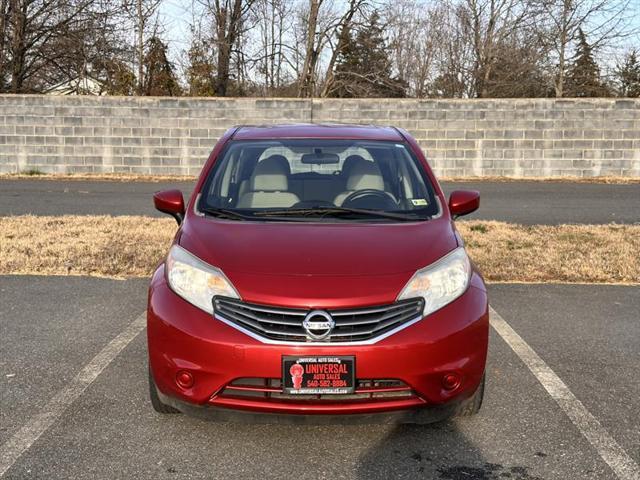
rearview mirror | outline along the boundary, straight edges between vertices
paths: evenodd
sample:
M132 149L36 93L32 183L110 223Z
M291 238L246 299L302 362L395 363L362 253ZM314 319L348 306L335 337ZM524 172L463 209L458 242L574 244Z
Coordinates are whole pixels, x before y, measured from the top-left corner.
M473 190L456 190L451 193L448 204L450 212L454 219L461 216L471 213L479 208L480 204L480 192Z
M337 154L317 152L302 155L301 160L302 164L315 164L319 165L330 164L335 164L339 163L339 157Z
M180 190L173 189L171 190L167 190L156 192L153 197L155 208L159 211L171 215L177 222L180 225L184 219L185 209L183 196Z

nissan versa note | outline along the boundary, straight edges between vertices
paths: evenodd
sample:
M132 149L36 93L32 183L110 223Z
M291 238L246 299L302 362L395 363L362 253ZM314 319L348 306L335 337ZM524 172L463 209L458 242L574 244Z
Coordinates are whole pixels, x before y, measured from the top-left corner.
M186 207L178 190L159 191L154 197L155 208L171 215L180 223L173 244L152 278L147 301L150 403L160 413L182 412L225 421L259 421L320 422L331 421L426 423L479 412L483 397L488 340L488 304L485 284L466 252L452 219L478 209L480 195L474 191L454 191L447 202L417 142L405 131L391 127L336 125L239 126L226 132L212 151Z

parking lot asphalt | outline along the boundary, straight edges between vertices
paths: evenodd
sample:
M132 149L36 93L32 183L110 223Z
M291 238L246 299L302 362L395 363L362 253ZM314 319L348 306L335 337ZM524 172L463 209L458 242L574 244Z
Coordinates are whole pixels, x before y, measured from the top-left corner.
M0 365L2 388L2 407L0 411L0 445L39 408L43 407L50 398L70 381L78 372L109 340L117 335L133 318L145 309L145 279L122 281L85 277L8 276L0 278L0 352Z
M500 335L492 329L485 403L479 416L427 426L360 425L302 426L223 424L206 422L181 415L162 416L153 412L148 402L146 376L146 341L144 332L139 333L66 410L13 464L3 478L163 478L321 478L354 479L421 478L452 479L615 479L613 471ZM637 287L568 285L490 285L490 296L493 307L557 374L636 464L640 461L640 377L634 373L640 363L640 292ZM144 310L147 279L123 281L80 277L44 277L10 276L0 278L1 402L0 459L5 441L38 414L43 406L95 355Z
M44 215L142 215L161 216L162 214L154 209L152 197L154 192L166 189L177 188L182 190L186 199L193 189L194 182L177 181L173 182L140 182L60 180L46 180L13 179L9 180L0 180L0 216L25 214Z
M595 415L606 429L617 434L616 439L635 460L640 464L640 375L635 373L640 363L640 286L555 285L546 287L529 285L492 285L490 289L492 305L545 361L550 365L591 413ZM617 430L618 425L625 425L624 429Z
M467 219L488 219L527 224L593 223L637 223L640 209L640 184L600 184L549 182L483 182L443 182L442 186L447 195L455 189L475 189L481 192L481 208ZM1 179L0 184L0 215L18 215L22 214L51 215L75 214L82 215L162 215L153 208L152 195L155 191L170 188L180 188L188 197L193 189L193 182L159 182L67 181L59 180Z

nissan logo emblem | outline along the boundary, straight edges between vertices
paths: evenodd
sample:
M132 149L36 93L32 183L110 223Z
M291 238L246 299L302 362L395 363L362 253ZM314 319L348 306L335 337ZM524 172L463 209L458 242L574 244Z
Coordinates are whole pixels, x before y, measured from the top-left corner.
M306 315L302 323L302 325L308 337L314 340L323 340L329 337L335 326L335 322L328 312L321 310L313 310Z

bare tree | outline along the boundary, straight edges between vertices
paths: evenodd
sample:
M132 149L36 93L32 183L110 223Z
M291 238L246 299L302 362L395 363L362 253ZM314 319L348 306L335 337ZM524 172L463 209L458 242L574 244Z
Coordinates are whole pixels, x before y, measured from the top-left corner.
M295 90L297 96L299 88L306 57L306 45L308 25L307 19L308 15L307 5L302 6L299 2L293 12L293 24L291 28L291 37L286 48L289 54L287 58L287 63L293 71L295 75Z
M565 93L565 86L568 63L572 56L581 31L589 38L592 49L597 50L610 45L632 33L632 27L631 19L639 13L637 3L634 11L632 0L532 0L532 4L543 14L537 17L537 29L540 39L548 49L552 56L554 75L554 85L556 97L563 97Z
M409 87L408 93L417 97L424 97L429 95L430 87L435 78L439 73L436 63L439 57L445 58L441 53L450 48L453 40L447 17L451 9L450 5L443 3L433 5L417 0L401 0L389 3L385 11L386 23L390 50L394 68L400 78L404 79Z
M309 0L309 9L306 33L306 43L304 63L299 81L299 86L298 97L311 97L315 89L315 74L317 62L319 57L321 44L320 35L317 30L320 7L324 0Z
M251 65L255 65L257 76L262 78L264 82L262 90L264 95L282 94L282 90L291 78L288 58L292 47L288 42L295 41L287 30L291 30L293 9L292 3L285 0L256 0L256 4L252 14L254 25L253 29L257 38L257 51L250 52L247 62Z
M447 0L440 2L427 2L423 0L402 0L390 2L387 8L387 26L395 69L401 78L408 82L410 93L416 96L452 96L461 97L489 95L488 85L493 76L495 65L506 44L512 43L526 25L528 11L525 7L525 0Z
M515 35L522 26L530 19L532 11L524 0L465 0L463 7L458 10L459 20L468 33L469 38L473 47L474 57L473 72L475 97L487 97L487 85L493 69L497 50L501 44L505 43L509 37Z
M337 33L337 38L336 43L332 50L328 65L323 88L321 94L322 98L328 96L332 89L335 79L335 68L336 62L340 54L344 52L350 36L350 31L353 27L354 21L354 17L361 12L366 3L366 0L349 0L348 5L346 10L339 20L335 29Z
M260 95L335 96L339 90L353 96L369 90L357 84L370 77L364 56L352 50L373 11L380 13L380 48L370 50L384 52L389 63L375 76L401 82L403 93L418 97L439 96L470 97L567 95L567 72L575 62L579 33L582 29L595 63L605 72L615 70L613 60L623 47L623 40L634 32L632 20L640 11L638 0L189 0L193 17L193 43L181 60L192 95ZM175 45L163 43L160 33L163 27L159 17L161 0L0 0L0 91L40 92L59 82L90 76L106 84L107 91L127 94L148 92L144 58L160 58L156 65L169 65L175 56ZM149 55L151 37L155 39L155 55ZM180 90L173 84L163 90L171 94ZM171 79L170 69L163 67L163 75ZM342 78L336 79L339 64ZM347 62L359 63L357 70Z
M53 80L59 79L63 81L77 79L81 85L88 76L99 81L109 91L130 92L130 84L125 87L123 83L126 77L131 80L131 70L127 65L131 57L131 45L126 41L128 34L121 5L97 0L85 15L85 20L70 27L64 27L59 35L43 45L41 53L45 58L56 58L47 70L48 76ZM113 88L117 82L119 87Z
M161 0L125 0L123 6L130 20L133 24L135 33L135 47L134 64L137 70L137 94L142 95L145 89L145 80L144 61L148 44L151 38L156 38L158 34L159 24L158 10L161 4Z
M6 73L9 69L7 63L7 56L5 52L7 38L9 18L9 0L0 0L0 92L5 91L5 85L8 79Z
M537 43L529 41L532 37L531 32L525 30L496 45L495 56L491 73L484 85L486 97L496 98L533 97L545 97L553 95L552 84L549 80L546 58L546 52Z
M103 22L111 8L108 2L101 2L97 0L3 0L0 4L2 31L0 37L0 65L2 69L0 76L0 88L16 93L41 91L45 88L75 71L79 75L85 74L91 63L96 57L92 54L97 52L99 43L103 41L102 28L112 28L112 24ZM103 56L110 55L110 48L102 51Z
M242 27L239 32L235 47L231 51L230 67L229 86L234 87L233 90L227 89L226 95L247 96L256 94L257 90L255 87L259 83L253 78L251 67L254 62L249 47L255 40L252 32L254 25L244 19L242 23Z
M309 97L318 93L318 85L322 85L321 95L326 96L331 88L334 80L336 60L345 47L349 34L350 29L354 26L354 20L366 4L368 0L350 0L343 2L334 2L323 0L309 0L308 9L300 12L304 20L304 26L301 30L305 47L303 56L304 61L298 77L298 97ZM325 65L323 61L328 59L322 56L328 46L331 50L326 66L324 83L320 77L319 72Z
M242 36L245 20L256 0L197 0L204 9L204 13L211 21L214 33L213 35L217 59L216 67L215 94L219 96L227 96L231 77L233 54Z

